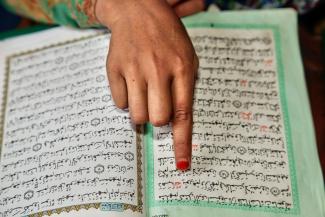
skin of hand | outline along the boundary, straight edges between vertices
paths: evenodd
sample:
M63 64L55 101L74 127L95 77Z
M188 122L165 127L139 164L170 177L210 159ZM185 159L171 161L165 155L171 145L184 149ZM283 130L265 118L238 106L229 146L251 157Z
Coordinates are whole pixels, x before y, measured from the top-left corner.
M192 115L193 93L198 66L198 60L189 37L179 18L167 1L157 0L97 0L95 10L97 20L110 29L112 33L109 52L107 59L107 72L113 99L117 107L121 109L129 108L131 120L135 124L143 124L149 121L155 126L162 126L172 122L173 134L173 141L176 163L176 167L181 170L185 170L190 167L192 150L192 130L193 122Z
M203 11L205 8L205 1L203 0L166 0L168 4L172 6L176 14L180 17L182 17L190 15Z

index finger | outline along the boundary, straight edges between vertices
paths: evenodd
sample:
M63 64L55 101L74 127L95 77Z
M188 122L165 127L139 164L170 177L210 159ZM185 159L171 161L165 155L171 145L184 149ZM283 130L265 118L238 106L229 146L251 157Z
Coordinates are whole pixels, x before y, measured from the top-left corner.
M189 169L191 164L192 144L192 133L193 121L192 110L193 98L194 80L194 76L190 73L181 76L175 77L172 84L173 110L173 120L172 118L173 136L174 150L175 154L176 168L183 171Z

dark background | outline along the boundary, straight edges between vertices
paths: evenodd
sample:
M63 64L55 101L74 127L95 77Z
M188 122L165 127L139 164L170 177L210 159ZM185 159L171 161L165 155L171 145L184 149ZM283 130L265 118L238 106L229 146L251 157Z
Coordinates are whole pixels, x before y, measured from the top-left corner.
M322 167L323 173L325 176L325 0L320 5L310 12L304 15L299 18L299 37L304 67L305 71L305 75L309 96L313 118L315 129L317 143L319 155Z

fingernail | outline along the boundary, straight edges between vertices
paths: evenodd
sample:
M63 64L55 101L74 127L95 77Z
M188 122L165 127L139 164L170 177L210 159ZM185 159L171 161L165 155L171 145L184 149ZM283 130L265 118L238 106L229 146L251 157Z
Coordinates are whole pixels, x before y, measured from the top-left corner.
M180 159L182 160L178 160L176 164L177 169L183 171L187 170L188 168L189 170L189 161L185 159Z

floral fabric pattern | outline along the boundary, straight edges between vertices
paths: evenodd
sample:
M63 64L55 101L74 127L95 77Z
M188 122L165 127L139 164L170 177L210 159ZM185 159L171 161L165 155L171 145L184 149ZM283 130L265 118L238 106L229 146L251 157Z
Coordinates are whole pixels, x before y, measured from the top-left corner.
M0 4L1 3L9 10L17 14L27 17L31 18L40 22L52 24L57 24L66 25L85 28L86 27L93 27L100 26L95 16L94 10L95 6L96 0L0 0Z

